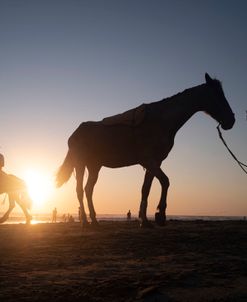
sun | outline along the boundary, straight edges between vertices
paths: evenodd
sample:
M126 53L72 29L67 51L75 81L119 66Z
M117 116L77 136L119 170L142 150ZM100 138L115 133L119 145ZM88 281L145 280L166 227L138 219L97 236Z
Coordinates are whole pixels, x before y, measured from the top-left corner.
M29 169L31 170L26 171L24 175L24 179L27 185L29 194L32 200L33 204L33 208L37 210L38 209L42 208L48 200L51 195L53 188L54 188L53 183L52 177L45 173L39 170L33 170Z

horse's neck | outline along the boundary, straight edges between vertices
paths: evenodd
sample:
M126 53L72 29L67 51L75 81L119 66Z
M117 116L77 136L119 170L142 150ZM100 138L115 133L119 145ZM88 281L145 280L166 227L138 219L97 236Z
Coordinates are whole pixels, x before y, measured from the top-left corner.
M174 134L193 116L196 112L204 110L205 94L206 85L204 84L188 89L183 92L176 95L170 98L168 107L165 102L165 100L163 101L164 109L164 113L163 117L166 121L169 120L169 123Z
M0 171L0 181L4 179L8 176L7 172L6 174L1 168Z

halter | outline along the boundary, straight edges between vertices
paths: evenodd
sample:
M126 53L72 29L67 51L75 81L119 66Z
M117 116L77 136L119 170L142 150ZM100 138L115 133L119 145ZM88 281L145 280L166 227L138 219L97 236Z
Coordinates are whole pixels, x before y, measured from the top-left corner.
M218 133L221 140L231 155L238 164L243 171L247 174L247 170L243 167L247 167L247 165L238 160L236 156L234 154L230 149L226 143L222 135L220 128L220 123L217 127Z

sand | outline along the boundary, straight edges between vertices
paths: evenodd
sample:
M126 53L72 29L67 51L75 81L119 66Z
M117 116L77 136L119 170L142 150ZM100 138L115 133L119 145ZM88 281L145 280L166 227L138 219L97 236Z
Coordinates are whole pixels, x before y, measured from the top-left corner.
M9 301L83 301L87 302L98 301L229 301L247 301L247 222L243 221L206 222L200 221L169 221L165 227L156 227L152 229L140 229L137 221L129 222L101 222L98 230L81 230L79 223L67 223L27 225L0 225L0 301L4 302Z

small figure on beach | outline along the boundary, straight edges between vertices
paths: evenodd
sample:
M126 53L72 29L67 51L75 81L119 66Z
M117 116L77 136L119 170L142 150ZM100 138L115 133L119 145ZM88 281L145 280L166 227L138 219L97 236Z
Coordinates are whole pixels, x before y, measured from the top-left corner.
M127 220L131 220L131 211L129 210L127 214Z
M68 221L69 223L74 222L74 219L72 215L69 215Z
M52 215L52 223L56 223L57 217L57 211L56 206L53 210Z
M26 184L23 180L19 178L14 175L6 173L2 170L5 164L4 156L0 153L0 194L1 194L5 193L4 202L7 196L8 196L9 203L9 207L6 213L1 217L0 218L0 223L4 222L8 219L11 212L14 209L15 205L15 201L20 206L26 218L26 223L29 224L32 219L32 217L29 212L28 210L31 208L32 202L31 198L30 198L28 193Z
M65 222L67 221L66 214L63 214L62 217L62 221Z

